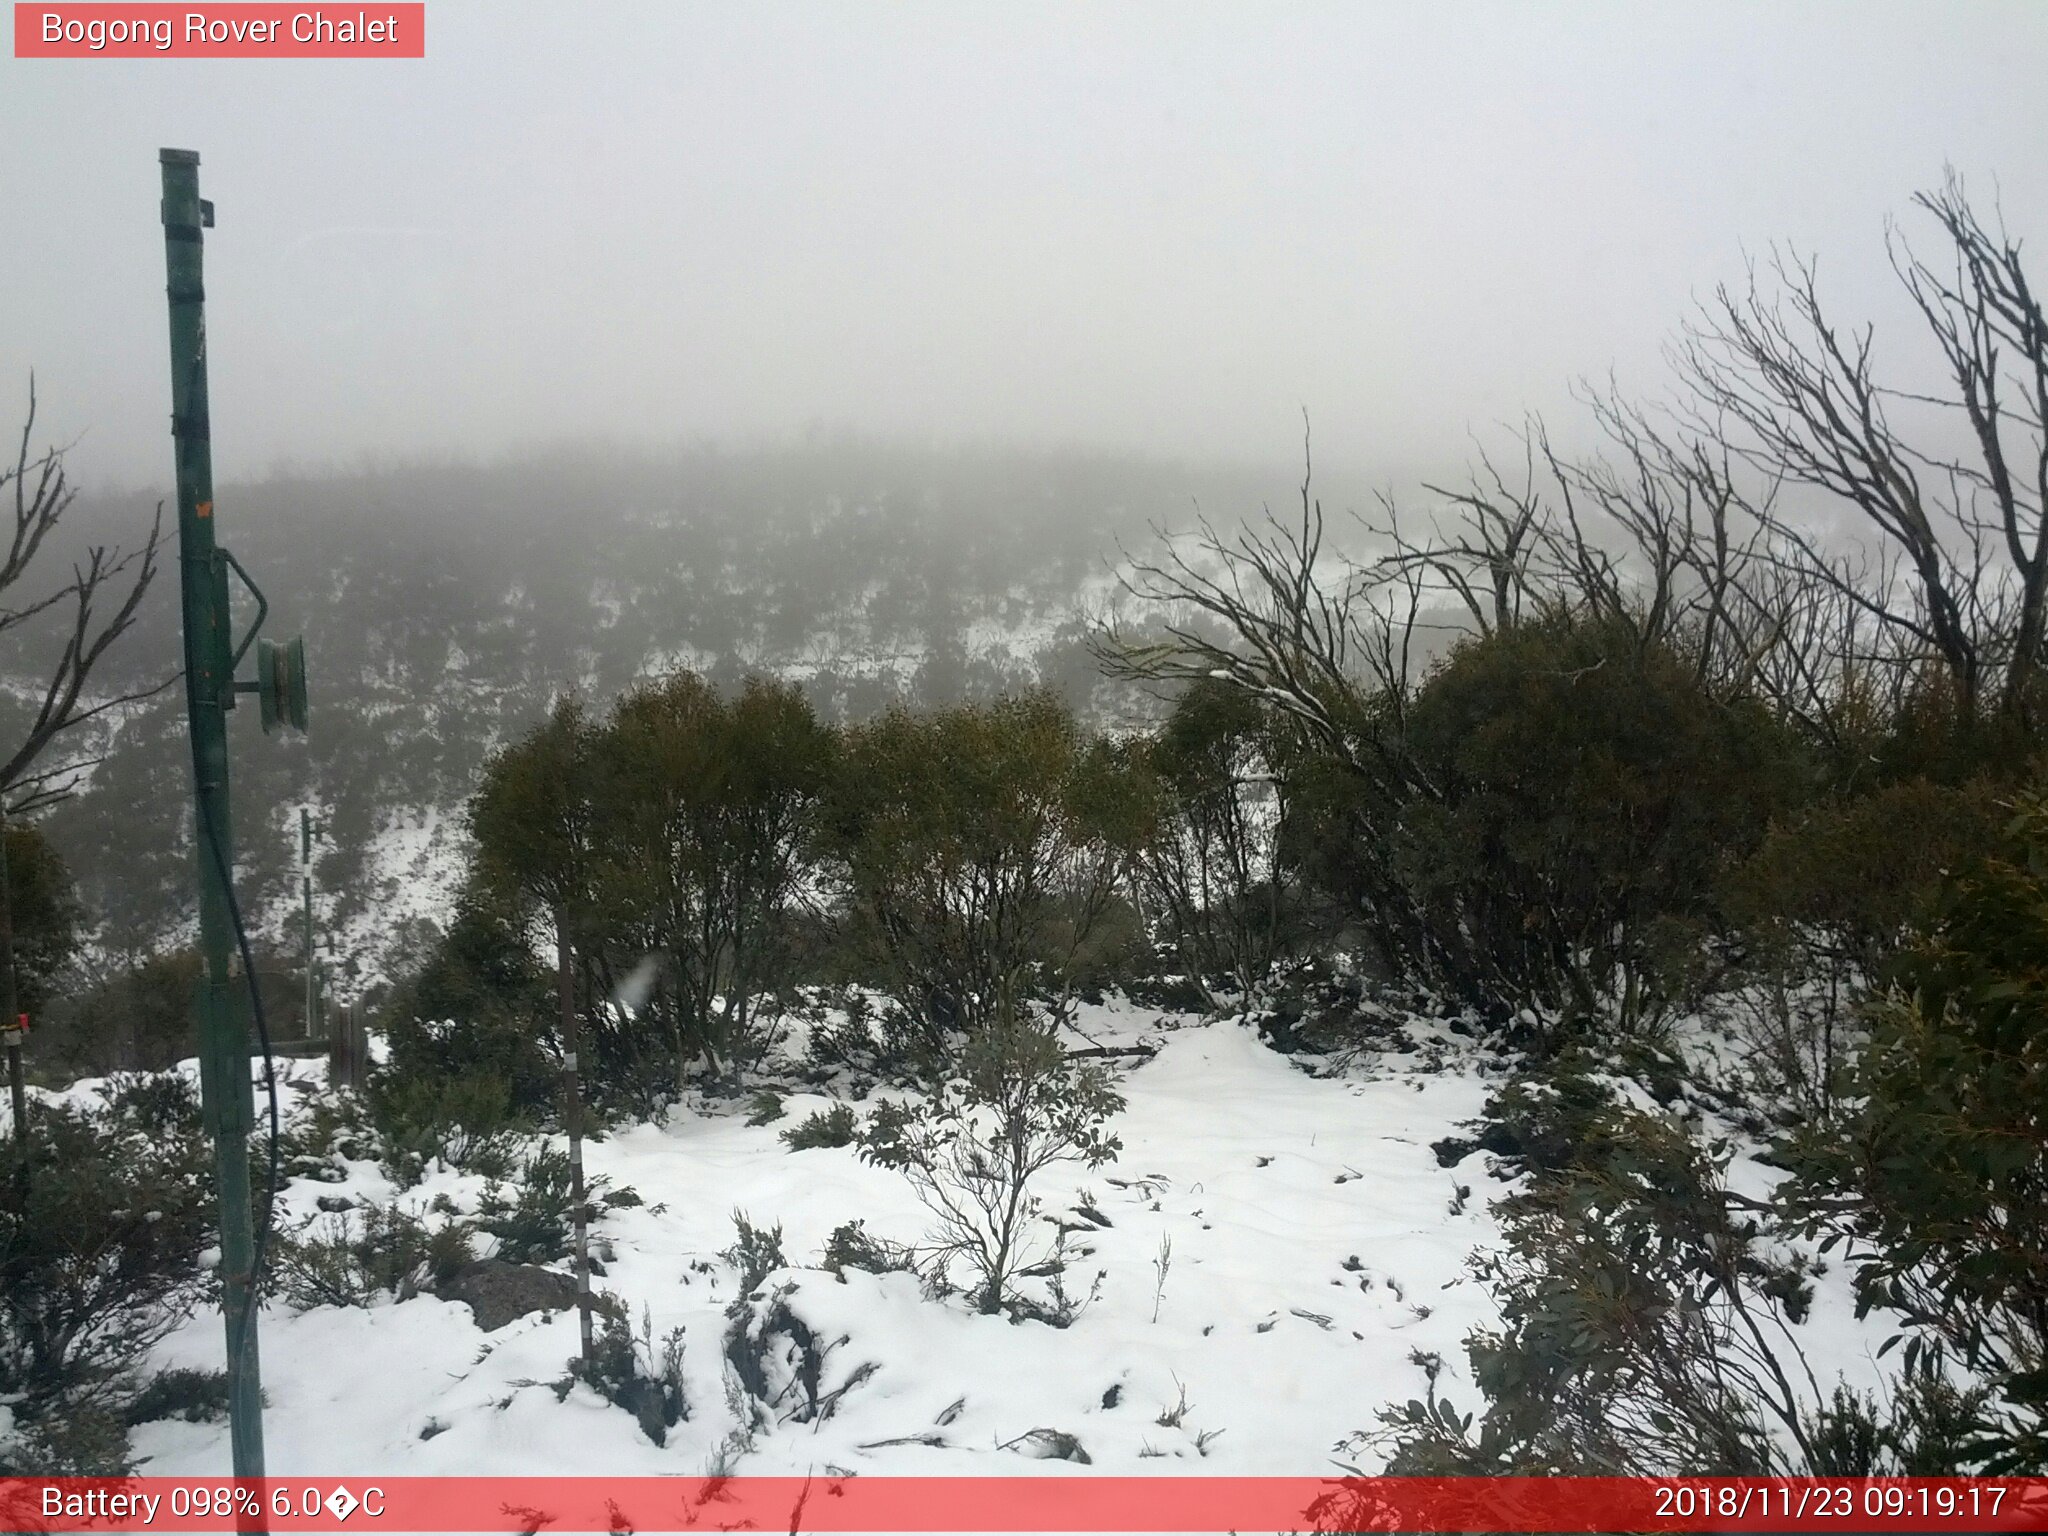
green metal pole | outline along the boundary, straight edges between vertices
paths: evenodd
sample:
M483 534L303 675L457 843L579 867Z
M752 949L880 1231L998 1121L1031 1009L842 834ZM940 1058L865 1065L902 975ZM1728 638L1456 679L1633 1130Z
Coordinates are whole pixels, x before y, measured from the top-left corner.
M160 152L169 318L185 678L195 783L195 830L203 969L196 1003L204 1116L214 1141L218 1182L233 1474L260 1479L264 1470L257 1318L252 1292L254 1239L247 1139L253 1122L249 1036L230 914L227 873L232 867L226 712L234 703L226 567L216 544L208 408L201 229L212 224L212 207L198 196L198 153L166 148Z

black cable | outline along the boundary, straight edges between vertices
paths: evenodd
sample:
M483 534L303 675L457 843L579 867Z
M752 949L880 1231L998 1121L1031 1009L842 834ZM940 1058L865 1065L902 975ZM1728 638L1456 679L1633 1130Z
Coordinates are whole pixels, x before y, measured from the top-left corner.
M260 1303L260 1284L280 1179L280 1114L274 1058L251 949L223 850L202 793L198 799L201 822L220 880L240 953L251 1000L253 1018L264 1060L269 1109L270 1133L265 1206L262 1222L256 1231L249 1282L250 1318ZM253 1332L246 1319L237 1348L245 1354Z

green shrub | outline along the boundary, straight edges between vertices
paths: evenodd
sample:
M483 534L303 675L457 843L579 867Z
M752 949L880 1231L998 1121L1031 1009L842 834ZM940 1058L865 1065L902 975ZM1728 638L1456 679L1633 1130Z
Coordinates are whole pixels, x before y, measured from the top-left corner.
M858 1119L851 1107L843 1103L835 1103L827 1110L816 1111L797 1124L783 1131L779 1137L791 1151L821 1148L836 1148L851 1145L858 1131Z
M1034 1236L1040 1206L1029 1188L1034 1178L1053 1163L1076 1161L1092 1168L1113 1159L1121 1144L1103 1128L1124 1103L1100 1067L1075 1065L1050 1031L1028 1023L994 1024L970 1038L961 1055L957 1076L922 1099L884 1104L876 1110L860 1137L862 1159L902 1171L937 1225L918 1253L929 1279L940 1282L948 1264L964 1260L976 1278L976 1303L982 1312L995 1315L1010 1303L1013 1278L1048 1255Z
M1466 1353L1484 1406L1462 1413L1435 1392L1440 1362L1428 1366L1428 1396L1382 1411L1380 1431L1360 1437L1384 1450L1394 1475L1754 1475L1875 1476L1923 1466L1950 1475L1967 1468L1952 1458L1960 1429L1974 1422L1971 1397L1926 1372L1899 1380L1888 1405L1816 1382L1796 1332L1812 1292L1800 1265L1778 1258L1753 1210L1731 1198L1721 1177L1726 1152L1702 1145L1681 1125L1631 1109L1581 1100L1571 1111L1539 1096L1538 1120L1579 1127L1580 1140L1536 1165L1526 1186L1496 1204L1504 1243L1472 1261L1499 1309L1501 1326L1468 1335ZM1557 1150L1573 1133L1561 1130L1540 1140Z
M104 1406L57 1401L47 1405L36 1418L17 1418L12 1436L0 1442L0 1477L123 1477L134 1473L126 1426L119 1415ZM36 1529L34 1523L23 1523L20 1530ZM0 1508L0 1513L15 1514L19 1511Z
M601 940L624 953L659 956L652 994L635 1013L634 1032L660 1047L670 1065L672 1090L680 1093L693 1063L731 1084L768 1048L777 1012L771 1001L787 978L790 923L813 851L819 809L837 743L796 684L757 676L729 695L687 671L635 686L622 696L593 742L591 790L597 805L594 909L603 914Z
M18 997L21 1008L39 1015L51 997L53 987L78 949L80 925L85 915L65 865L49 842L34 825L15 819L0 823L0 836L6 839L4 852ZM130 1063L106 1061L98 1064L103 1068Z
M1642 645L1627 629L1574 622L1523 625L1462 643L1418 692L1407 714L1406 746L1420 790L1397 809L1388 834L1392 879L1420 927L1418 959L1474 1000L1526 1009L1539 1019L1573 1015L1617 1021L1624 1031L1655 1020L1689 998L1702 941L1720 925L1712 894L1723 868L1752 850L1762 829L1800 790L1800 756L1790 735L1757 706L1713 698L1674 654Z
M412 1077L388 1068L371 1079L367 1095L371 1116L381 1141L381 1159L389 1176L403 1188L417 1183L429 1166L455 1167L487 1177L503 1177L509 1169L514 1147L530 1127L513 1111L506 1079L486 1071L448 1078Z
M1775 931L1836 953L1867 977L1901 944L1948 877L1991 852L2006 816L1998 789L1982 781L1952 787L1916 780L1880 786L1863 795L1825 800L1773 825L1756 850L1723 880L1723 899L1731 917L1748 932Z
M1282 867L1278 833L1289 815L1289 781L1282 768L1291 754L1277 720L1263 702L1215 680L1203 680L1184 691L1158 733L1139 749L1135 764L1144 820L1132 862L1132 875L1185 973L1203 996L1198 1009L1215 1005L1213 984L1247 997L1300 937L1301 897L1295 879Z
M596 1299L599 1326L590 1359L573 1362L574 1374L611 1402L633 1414L646 1436L657 1446L664 1446L667 1431L688 1416L683 1380L684 1330L680 1326L669 1331L657 1346L652 1329L650 1312L644 1308L640 1332L635 1335L625 1303L617 1295L604 1291Z
M302 1310L324 1305L366 1307L386 1296L402 1300L446 1280L474 1257L467 1228L458 1222L431 1227L421 1215L391 1205L323 1215L292 1234L281 1234L273 1241L275 1285L285 1300Z
M1505 1156L1523 1172L1557 1175L1585 1158L1587 1149L1623 1123L1624 1106L1611 1086L1587 1075L1576 1063L1564 1062L1549 1070L1541 1068L1516 1077L1490 1096L1483 1109L1484 1130L1479 1145Z
M1869 1036L1852 1079L1860 1102L1838 1131L1820 1130L1801 1145L1802 1180L1812 1228L1850 1245L1861 1306L1894 1309L1910 1324L1909 1359L1926 1349L1951 1353L2001 1398L1998 1427L1977 1442L1986 1470L2005 1472L2048 1466L2048 1179L2048 875L2048 797L2024 796L1996 854L1948 884L1917 943L1897 962L1898 987L1873 1003Z
M843 1017L821 1021L810 1033L805 1054L814 1073L822 1078L842 1068L879 1077L916 1079L928 1075L944 1058L945 1052L935 1045L929 1033L909 1011L891 1002L878 1011L866 993L848 988L840 1005Z
M189 1137L202 1133L201 1104L198 1090L191 1078L175 1072L118 1074L112 1077L101 1092L113 1117L152 1137Z
M537 963L525 935L494 903L472 889L461 896L453 922L422 971L403 985L380 1019L390 1049L386 1074L407 1080L440 1083L483 1074L503 1082L510 1108L521 1116L542 1117L553 1111L560 1072L547 1052L556 1016L550 978Z
M851 1269L872 1273L883 1273L914 1269L912 1257L896 1246L871 1237L865 1230L863 1221L857 1219L839 1225L834 1229L821 1253L819 1266L843 1280L844 1270Z
M192 998L200 970L197 950L181 950L147 957L82 990L76 997L54 995L42 1010L28 1047L28 1060L46 1080L63 1082L78 1075L119 1071L165 1072L192 1053Z
M545 1263L564 1257L569 1251L574 1210L573 1169L566 1151L541 1146L522 1162L509 1199L501 1183L488 1185L478 1205L477 1229L499 1240L495 1256L514 1263ZM601 1177L586 1180L586 1198L597 1198L605 1182Z
M935 1051L943 1053L953 1032L1016 1016L1033 967L1047 966L1058 986L1109 905L1134 825L1116 781L1124 770L1116 752L1086 743L1071 712L1050 693L1034 692L919 714L900 708L850 730L827 801L826 843L849 883L851 924Z
M228 1380L226 1372L173 1367L157 1373L123 1410L123 1421L130 1427L151 1421L175 1418L194 1423L225 1421L229 1413Z
M772 1228L758 1228L752 1225L745 1211L735 1209L732 1215L737 1235L736 1242L721 1255L739 1272L739 1299L743 1300L762 1285L768 1275L788 1266L782 1246L782 1228L779 1223Z
M1204 1013L1212 1006L1212 993L1198 979L1184 974L1147 975L1134 980L1126 989L1126 995L1131 1003L1141 1007L1181 1013Z
M1724 879L1721 899L1732 926L1745 940L1741 985L1728 991L1720 1008L1748 1049L1751 1087L1760 1104L1785 1125L1836 1114L1847 1091L1847 1072L1866 1032L1860 1004L1937 894L1944 878L1989 851L2005 815L1989 780L1947 786L1918 779L1823 801L1773 825L1759 848Z
M362 1097L350 1091L326 1091L311 1097L284 1126L279 1145L280 1164L284 1178L333 1183L347 1178L347 1162L378 1159L385 1152Z
M24 1430L49 1415L113 1411L134 1391L130 1371L164 1335L181 1322L205 1289L200 1256L215 1241L210 1150L187 1114L189 1085L128 1080L97 1108L45 1103L35 1114L31 1166L0 1178L0 1390Z

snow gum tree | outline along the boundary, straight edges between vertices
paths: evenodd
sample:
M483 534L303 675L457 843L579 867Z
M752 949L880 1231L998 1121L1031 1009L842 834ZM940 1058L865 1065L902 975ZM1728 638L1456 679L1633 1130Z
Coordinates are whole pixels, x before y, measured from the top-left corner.
M849 731L831 795L829 836L859 934L890 974L906 1004L916 1010L936 1046L954 1025L973 1031L1013 1014L1034 965L1063 970L1109 908L1121 875L1132 807L1108 781L1122 770L1117 755L1085 741L1070 711L1049 693L1039 691L919 715L899 709Z
M755 679L728 700L695 675L683 674L624 696L596 743L596 777L605 823L600 889L614 943L626 937L665 962L651 1005L668 1023L678 1085L691 1058L700 1053L713 1072L741 1069L752 1050L758 1002L783 974L789 915L800 903L835 744L796 685Z

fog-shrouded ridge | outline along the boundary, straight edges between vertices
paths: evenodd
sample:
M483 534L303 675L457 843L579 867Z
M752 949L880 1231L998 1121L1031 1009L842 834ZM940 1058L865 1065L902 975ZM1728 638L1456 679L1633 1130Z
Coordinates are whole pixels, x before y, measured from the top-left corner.
M232 716L238 854L248 907L279 924L296 908L297 807L311 804L323 819L322 910L344 932L360 932L373 964L405 929L381 899L393 859L427 861L453 880L460 811L488 754L537 722L564 689L603 703L637 681L690 669L727 688L756 672L796 679L826 717L859 719L895 703L936 704L1043 683L1107 727L1144 715L1147 698L1103 678L1089 646L1100 621L1121 603L1120 560L1203 515L1226 527L1298 493L1302 467L1272 473L1106 454L915 449L844 440L776 449L705 449L664 455L568 450L483 464L421 463L219 486L216 516L271 604L270 632L306 634L313 710L309 735L261 739L253 709ZM79 756L103 755L77 796L45 819L114 953L145 950L189 923L188 760L182 695L174 688L92 724ZM94 683L109 694L143 688L174 673L180 648L175 571L166 569ZM136 540L154 503L133 495L81 499L63 533L71 540ZM32 675L5 673L0 725L31 707Z
M422 452L491 454L567 433L640 442L823 429L1269 457L1310 408L1334 457L1400 471L1457 455L1468 430L1558 403L1566 379L1616 368L1631 386L1655 381L1661 340L1689 302L1777 238L1820 252L1839 309L1882 318L1900 305L1878 242L1884 220L1951 163L1995 188L2015 229L2039 228L2048 193L2037 86L2048 15L2032 4L1400 5L589 5L436 0L423 61L0 60L0 180L25 232L0 250L0 396L35 366L53 430L82 435L75 472L88 484L162 487L168 478L157 147L196 148L219 218L206 250L217 449L224 477Z

